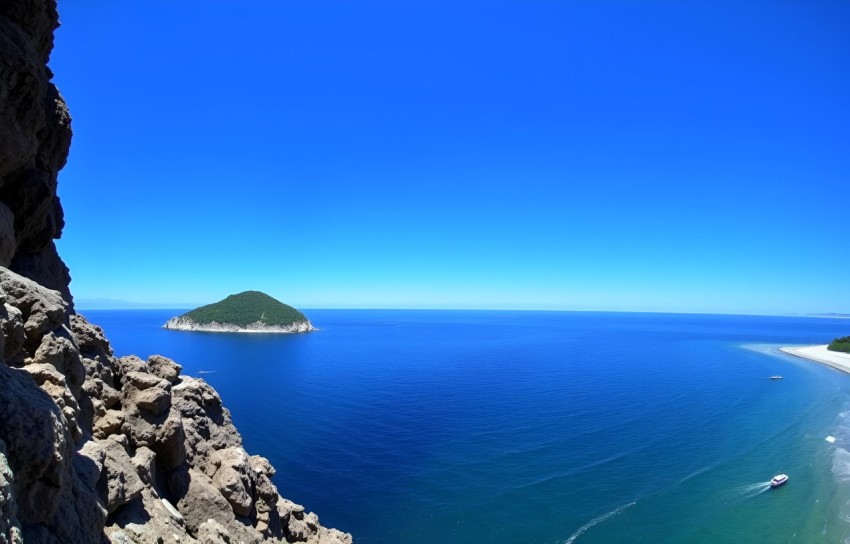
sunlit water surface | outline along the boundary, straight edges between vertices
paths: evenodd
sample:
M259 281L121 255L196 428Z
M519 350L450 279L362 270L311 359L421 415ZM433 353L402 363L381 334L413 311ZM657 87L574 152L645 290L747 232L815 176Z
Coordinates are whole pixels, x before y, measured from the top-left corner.
M278 469L275 481L283 495L317 512L323 523L353 533L358 544L397 544L681 542L842 542L849 534L850 475L850 375L776 352L776 346L825 342L850 331L850 320L813 318L600 313L316 310L307 313L320 332L295 335L253 335L176 332L159 328L175 311L81 311L105 329L117 355L161 353L181 362L187 375L201 376L217 388L241 432L248 451L266 456ZM766 483L780 471L791 476L787 485L771 491Z

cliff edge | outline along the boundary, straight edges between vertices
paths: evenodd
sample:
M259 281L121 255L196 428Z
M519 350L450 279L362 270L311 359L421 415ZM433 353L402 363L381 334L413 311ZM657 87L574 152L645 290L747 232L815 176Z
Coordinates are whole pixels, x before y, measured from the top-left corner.
M350 544L352 536L321 526L316 516L280 496L271 478L275 471L266 459L246 453L228 412L215 390L202 380L181 375L181 366L162 356L116 358L102 330L75 313L69 288L70 276L54 245L64 226L62 207L56 193L58 171L65 165L71 139L71 117L47 67L58 19L54 0L15 0L0 3L0 350L0 543L24 543L305 542L319 544Z

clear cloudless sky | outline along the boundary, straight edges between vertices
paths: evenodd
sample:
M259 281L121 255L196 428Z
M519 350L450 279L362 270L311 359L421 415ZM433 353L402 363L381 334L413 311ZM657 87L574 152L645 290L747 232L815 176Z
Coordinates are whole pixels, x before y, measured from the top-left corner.
M59 0L61 22L50 66L73 115L74 141L59 189L68 222L58 248L73 272L72 290L78 299L109 298L172 306L211 302L245 289L259 289L300 307L515 308L754 313L850 312L850 1L604 1L373 1Z

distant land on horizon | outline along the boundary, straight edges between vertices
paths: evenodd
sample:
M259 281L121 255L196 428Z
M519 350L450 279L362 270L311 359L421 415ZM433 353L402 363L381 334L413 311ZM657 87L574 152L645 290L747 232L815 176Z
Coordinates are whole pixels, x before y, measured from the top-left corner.
M376 306L372 307L358 306L335 306L307 304L301 304L297 306L309 310L411 310L456 311L535 311L580 312L639 313L730 315L773 315L783 317L800 317L850 319L850 313L828 312L794 313L771 314L759 313L684 311L663 311L624 309L556 308L533 305L504 305L496 304L486 307L459 307L400 307ZM204 305L204 303L195 302L175 303L146 303L122 299L101 297L103 298L83 298L75 300L75 306L79 311L96 310L188 310Z
M109 310L132 309L187 309L197 307L200 303L173 303L169 304L161 303L147 303L115 298L80 298L75 300L75 308L82 310Z

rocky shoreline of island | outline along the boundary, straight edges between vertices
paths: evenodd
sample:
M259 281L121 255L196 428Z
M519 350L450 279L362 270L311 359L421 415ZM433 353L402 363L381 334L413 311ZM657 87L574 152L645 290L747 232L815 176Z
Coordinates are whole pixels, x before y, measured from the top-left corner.
M180 316L169 319L162 327L171 330L203 332L230 333L276 333L283 334L309 332L318 331L309 321L299 321L286 325L270 325L261 321L250 323L243 327L230 323L222 323L214 321L209 323L199 323L191 319L184 316Z

